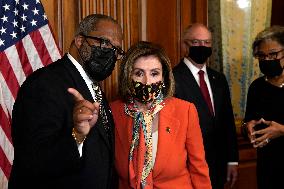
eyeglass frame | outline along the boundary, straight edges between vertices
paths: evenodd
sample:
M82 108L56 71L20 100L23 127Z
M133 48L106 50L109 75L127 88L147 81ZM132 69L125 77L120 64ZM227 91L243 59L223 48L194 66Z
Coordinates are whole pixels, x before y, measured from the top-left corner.
M264 54L256 53L255 52L254 57L259 60L265 60L267 58L270 60L276 60L279 54L279 53L284 51L284 48L280 50L275 52L271 52L267 54L262 53ZM278 59L282 59L284 56L284 55L280 58ZM259 57L262 56L264 57Z
M125 55L125 51L124 51L119 47L115 46L111 43L109 39L93 36L85 35L81 34L83 37L88 38L95 40L99 42L99 47L102 48L110 48L115 51L116 55L118 60L123 58ZM103 43L106 43L106 45L101 44Z
M187 39L183 40L186 41L184 42L191 46L201 46L199 45L211 46L212 44L212 40L210 39L200 40L202 39ZM191 44L188 44L189 41Z

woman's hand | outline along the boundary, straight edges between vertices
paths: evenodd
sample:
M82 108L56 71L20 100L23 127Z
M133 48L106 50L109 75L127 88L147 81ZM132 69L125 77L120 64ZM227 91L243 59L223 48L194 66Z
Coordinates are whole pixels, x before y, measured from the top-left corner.
M259 137L254 137L254 140L252 141L253 145L255 148L260 147L262 147L268 144L270 140L277 138L284 135L284 125L282 125L274 121L267 121L263 119L261 119L260 122L269 126L267 128L252 132L252 136L258 135L262 135Z
M247 131L245 132L247 136L251 143L255 140L255 135L251 134L255 132L255 128L254 127L259 124L261 123L261 119L259 120L252 120L243 124L242 127Z

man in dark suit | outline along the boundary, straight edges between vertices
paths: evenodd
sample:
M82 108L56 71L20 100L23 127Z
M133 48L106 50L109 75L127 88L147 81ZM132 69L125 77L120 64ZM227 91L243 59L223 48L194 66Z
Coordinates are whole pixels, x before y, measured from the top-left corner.
M20 89L13 108L12 123L12 136L15 152L13 165L8 187L12 189L22 188L39 189L64 188L73 189L112 189L113 166L114 156L113 119L107 102L104 95L100 90L99 82L105 79L111 74L118 57L124 53L121 49L122 37L122 30L119 24L111 17L98 14L92 14L83 19L79 26L68 53L61 59L47 66L36 71L28 77ZM86 108L74 109L76 103L85 99L93 103L92 109L93 113L85 123L78 123L73 121L73 113L88 111ZM83 95L74 99L73 89L77 90Z
M203 137L207 163L209 167L210 177L213 189L223 189L227 180L232 187L237 179L238 154L236 133L233 113L228 85L225 76L206 66L206 63L212 52L211 47L211 34L207 27L201 24L194 24L187 27L183 35L182 45L186 53L185 57L181 61L173 70L176 83L176 92L175 96L177 97L194 103L197 108L201 128Z

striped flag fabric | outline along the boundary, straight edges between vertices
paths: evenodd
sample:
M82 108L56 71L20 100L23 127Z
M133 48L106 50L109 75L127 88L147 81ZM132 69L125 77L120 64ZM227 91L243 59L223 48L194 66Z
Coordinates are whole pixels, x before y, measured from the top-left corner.
M8 189L8 182L14 155L13 146L11 136L11 119L13 106L19 88L29 74L39 68L47 65L55 61L61 57L61 53L56 43L40 0L0 0L0 189Z

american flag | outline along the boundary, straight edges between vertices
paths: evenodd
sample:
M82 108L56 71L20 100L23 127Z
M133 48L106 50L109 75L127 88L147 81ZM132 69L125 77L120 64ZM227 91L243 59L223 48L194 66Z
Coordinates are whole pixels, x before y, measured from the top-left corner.
M8 180L10 173L14 155L13 146L11 136L11 116L13 106L19 87L30 73L41 67L45 66L61 57L61 53L56 44L48 22L47 18L40 0L0 0L0 189L6 189L8 185Z

